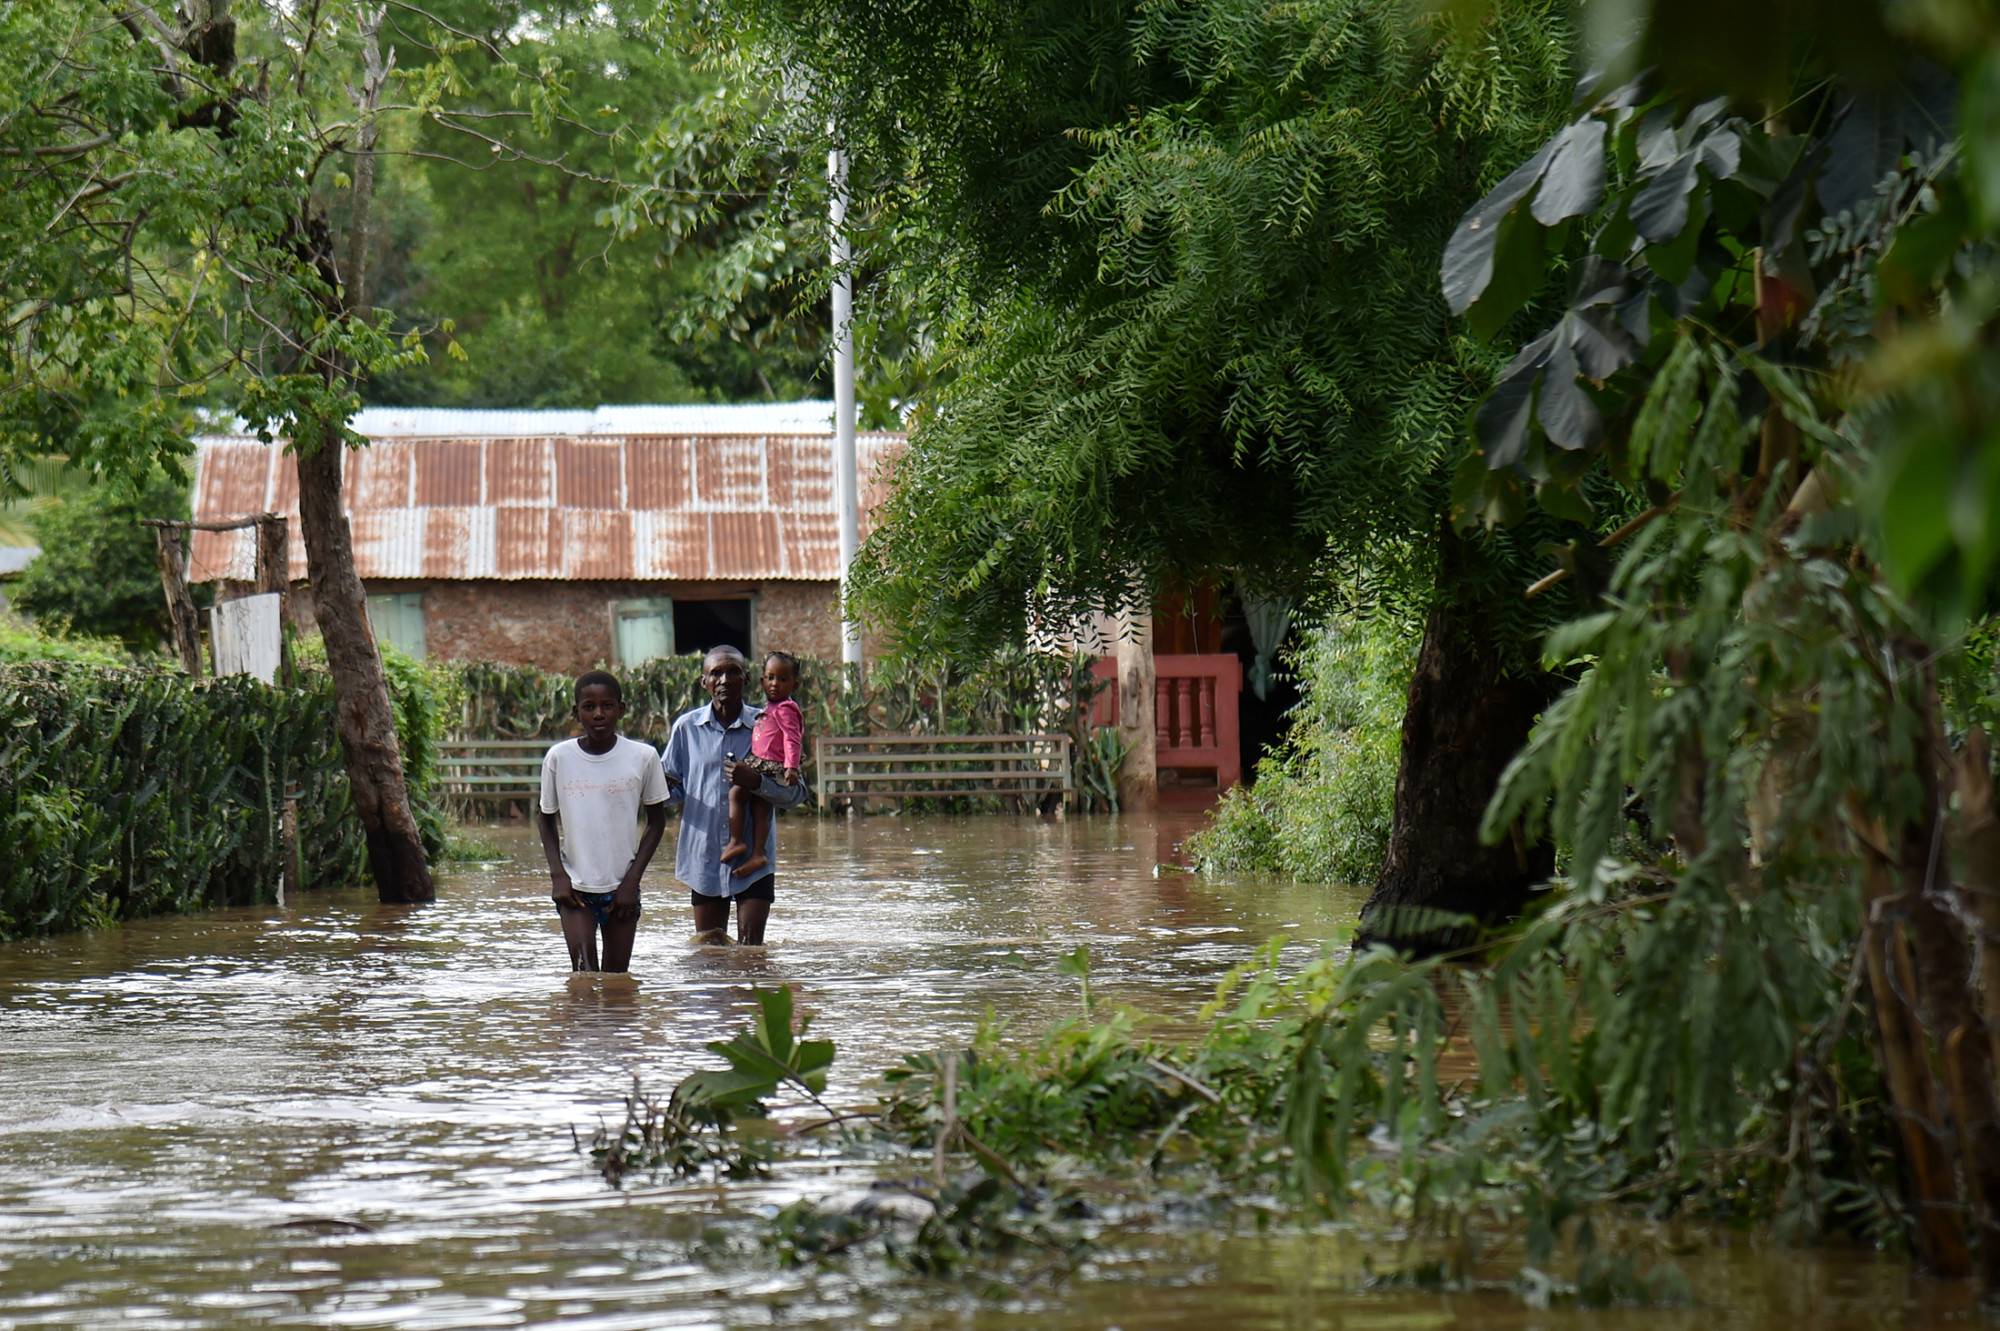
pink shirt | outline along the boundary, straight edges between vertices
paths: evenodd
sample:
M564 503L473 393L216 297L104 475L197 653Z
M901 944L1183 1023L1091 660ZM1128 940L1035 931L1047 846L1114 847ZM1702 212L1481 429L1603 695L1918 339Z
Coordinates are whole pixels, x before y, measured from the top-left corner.
M760 759L779 762L786 768L803 769L803 722L801 710L795 701L786 699L767 706L762 712L753 731L751 753Z

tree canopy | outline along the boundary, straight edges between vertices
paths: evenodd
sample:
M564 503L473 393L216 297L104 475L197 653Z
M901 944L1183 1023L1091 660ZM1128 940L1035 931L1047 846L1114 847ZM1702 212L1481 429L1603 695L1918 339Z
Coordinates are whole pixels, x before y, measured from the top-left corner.
M666 226L612 226L660 125L693 123L712 138L717 81L651 23L655 6L633 0L611 5L522 4L451 0L393 14L389 42L425 62L448 58L466 99L483 118L419 118L390 125L378 204L376 297L406 327L431 331L432 359L388 374L365 389L369 401L476 406L593 406L599 403L793 398L820 392L826 313L786 277L803 264L825 261L823 227L809 234L818 244L788 262L769 254L743 291L716 260L717 250L761 199L740 199L694 235ZM511 128L511 151L496 158L476 134L498 132L484 114L511 105L521 68L559 70L572 115Z
M1332 554L1393 563L1397 543L1432 528L1463 416L1488 383L1494 355L1451 326L1434 284L1436 258L1458 214L1494 176L1487 162L1512 159L1557 123L1570 88L1573 36L1565 7L1507 4L1474 21L1349 0L1291 4L916 5L888 17L866 6L753 1L731 10L752 14L766 67L799 70L788 128L803 136L831 123L851 158L866 257L879 278L934 308L942 386L925 400L881 530L863 552L862 605L916 641L984 642L1020 632L1024 605L1056 619L1146 598L1164 582L1236 567L1283 586Z

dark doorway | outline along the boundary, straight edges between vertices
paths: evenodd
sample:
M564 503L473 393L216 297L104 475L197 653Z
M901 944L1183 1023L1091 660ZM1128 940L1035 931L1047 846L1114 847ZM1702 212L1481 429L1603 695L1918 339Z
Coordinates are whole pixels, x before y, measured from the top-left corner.
M679 654L704 653L718 646L733 646L748 656L752 654L751 629L751 601L747 599L691 601L676 599L672 605L675 651Z
M1245 683L1239 702L1239 737L1244 785L1254 784L1257 761L1280 745L1289 731L1292 713L1302 698L1288 671L1282 669L1268 685L1265 698L1258 698L1249 681L1250 666L1256 659L1256 648L1237 597L1231 591L1219 606L1219 651L1235 654L1244 665ZM1288 651L1299 643L1296 625L1287 635L1283 648Z

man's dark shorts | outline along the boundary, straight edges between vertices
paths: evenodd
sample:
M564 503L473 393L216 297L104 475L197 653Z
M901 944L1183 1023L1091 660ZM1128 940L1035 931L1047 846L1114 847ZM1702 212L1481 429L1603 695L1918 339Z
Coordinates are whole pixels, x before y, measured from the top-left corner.
M691 904L696 907L719 901L725 903L751 901L773 902L775 897L775 887L776 873L764 876L753 883L726 896L710 895L691 891Z
M588 909L592 911L600 928L607 926L611 922L616 890L603 892L590 892L575 889L574 895Z

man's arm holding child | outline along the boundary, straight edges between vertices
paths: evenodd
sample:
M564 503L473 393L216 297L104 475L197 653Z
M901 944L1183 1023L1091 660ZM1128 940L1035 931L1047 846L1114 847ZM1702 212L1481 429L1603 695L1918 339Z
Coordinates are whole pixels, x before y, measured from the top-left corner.
M725 778L738 787L753 792L773 807L785 809L793 808L803 801L809 789L802 779L783 784L745 763L727 761L724 765Z

